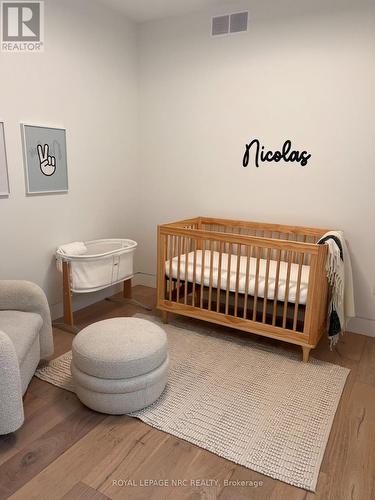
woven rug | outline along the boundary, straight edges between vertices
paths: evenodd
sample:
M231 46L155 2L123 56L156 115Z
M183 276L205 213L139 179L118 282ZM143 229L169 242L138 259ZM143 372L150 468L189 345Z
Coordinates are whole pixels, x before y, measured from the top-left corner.
M308 364L301 363L301 352L291 353L287 350L249 340L238 339L215 333L208 327L199 331L163 324L168 335L171 365L167 388L157 402L145 409L131 414L149 425L199 446L229 460L271 477L311 491L315 491L318 475L334 417L349 371L345 368L311 358ZM71 351L38 369L37 377L74 393L70 372Z

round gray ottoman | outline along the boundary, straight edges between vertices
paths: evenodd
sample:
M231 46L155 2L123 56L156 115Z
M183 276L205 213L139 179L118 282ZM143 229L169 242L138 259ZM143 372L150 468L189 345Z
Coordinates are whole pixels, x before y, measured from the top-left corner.
M167 381L169 363L166 334L163 329L153 323L146 320L134 318L114 318L98 322L82 330L73 340L71 370L76 389L76 394L83 404L94 410L109 414L124 414L133 412L144 408L157 400L165 388Z

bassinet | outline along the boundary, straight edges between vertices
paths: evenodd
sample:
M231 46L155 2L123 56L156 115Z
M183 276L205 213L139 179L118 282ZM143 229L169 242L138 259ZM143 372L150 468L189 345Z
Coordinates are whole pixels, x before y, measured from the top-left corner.
M130 297L131 283L131 279L133 276L133 259L137 244L135 241L128 239L102 239L85 242L87 252L81 255L74 255L63 252L61 248L57 250L56 255L58 269L63 272L64 324L73 329L72 293L80 294L98 291L124 281L124 297Z
M135 241L127 239L103 239L85 242L87 253L80 255L71 255L64 253L58 248L56 255L59 270L62 270L62 262L70 262L70 287L72 292L77 293L84 293L97 291L130 278L133 276L133 257L137 244Z

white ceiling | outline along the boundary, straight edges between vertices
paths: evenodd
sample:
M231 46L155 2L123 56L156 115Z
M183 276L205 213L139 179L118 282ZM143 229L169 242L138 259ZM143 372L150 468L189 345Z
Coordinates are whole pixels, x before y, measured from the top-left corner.
M221 5L225 2L222 0L100 0L104 3L122 12L128 17L134 21L141 22L173 16L181 15L196 11L202 10L208 7Z

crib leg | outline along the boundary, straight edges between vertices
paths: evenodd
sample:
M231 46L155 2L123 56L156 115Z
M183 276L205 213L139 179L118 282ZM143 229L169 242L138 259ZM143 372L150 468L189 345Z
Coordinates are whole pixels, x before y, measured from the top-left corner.
M162 320L164 324L168 324L169 319L169 315L168 311L162 311Z
M132 281L133 280L129 279L123 282L123 297L126 298L132 298Z
M64 324L72 328L74 324L73 318L72 299L72 294L70 286L70 264L67 262L63 262L63 298L64 320Z
M303 361L304 363L308 363L309 359L310 352L311 348L304 346L302 346L303 356Z

